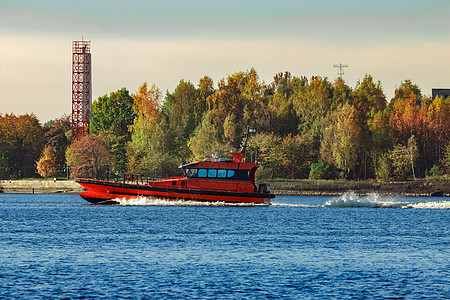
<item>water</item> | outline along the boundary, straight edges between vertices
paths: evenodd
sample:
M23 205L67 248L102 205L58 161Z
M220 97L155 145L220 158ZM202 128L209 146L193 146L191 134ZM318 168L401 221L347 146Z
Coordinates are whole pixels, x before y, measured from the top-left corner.
M129 205L103 206L88 205L77 195L42 195L0 194L0 298L56 298L61 299L84 298L183 299L187 298L236 299L311 299L336 298L371 299L375 298L448 299L450 294L450 205L448 198L383 198L376 195L358 197L350 193L339 197L277 197L271 206L242 207L236 206L201 206L197 203L170 203L137 199Z

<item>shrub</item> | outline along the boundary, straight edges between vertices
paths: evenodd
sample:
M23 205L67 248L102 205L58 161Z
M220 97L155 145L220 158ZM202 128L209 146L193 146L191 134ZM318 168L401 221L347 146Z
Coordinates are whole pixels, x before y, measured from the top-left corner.
M435 165L433 165L433 166L430 170L431 175L436 176L440 175L439 174L439 166Z
M322 179L336 179L338 175L337 172L336 167L325 162L320 162L318 163L312 163L311 166L311 170L309 175L309 179L313 180Z

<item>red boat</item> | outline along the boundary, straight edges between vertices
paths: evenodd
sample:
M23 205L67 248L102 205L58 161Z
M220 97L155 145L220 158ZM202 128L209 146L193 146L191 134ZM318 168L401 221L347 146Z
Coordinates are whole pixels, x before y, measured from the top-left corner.
M255 185L255 174L260 163L243 162L248 132L241 152L230 152L234 160L211 158L179 166L182 172L182 176L172 177L157 181L138 183L138 175L128 174L121 182L79 178L75 180L86 189L80 196L92 204L117 204L117 199L131 199L139 197L146 197L159 199L200 201L234 203L261 204L270 204L270 199L275 197L270 191L270 187L265 184Z

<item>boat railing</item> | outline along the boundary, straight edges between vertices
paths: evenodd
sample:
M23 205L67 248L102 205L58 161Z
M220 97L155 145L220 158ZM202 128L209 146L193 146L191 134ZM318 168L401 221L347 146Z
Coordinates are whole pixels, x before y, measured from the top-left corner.
M136 184L147 185L151 182L159 180L161 180L165 177L159 177L155 176L153 177L140 174L131 173L115 172L108 171L106 172L105 173L105 178L100 178L103 180L115 182L125 183Z

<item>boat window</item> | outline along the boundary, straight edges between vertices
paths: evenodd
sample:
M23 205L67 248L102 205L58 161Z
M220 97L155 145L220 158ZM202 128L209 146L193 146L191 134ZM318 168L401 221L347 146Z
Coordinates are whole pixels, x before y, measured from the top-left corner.
M198 177L207 177L207 170L205 169L198 169Z
M235 172L234 170L228 170L227 173L227 177L230 178L234 176Z
M186 176L191 177L197 177L197 173L198 169L184 169Z
M219 171L218 169L218 173L217 177L220 178L226 178L227 176L227 170L220 169Z
M208 177L211 178L215 178L217 174L217 170L215 169L208 169Z

